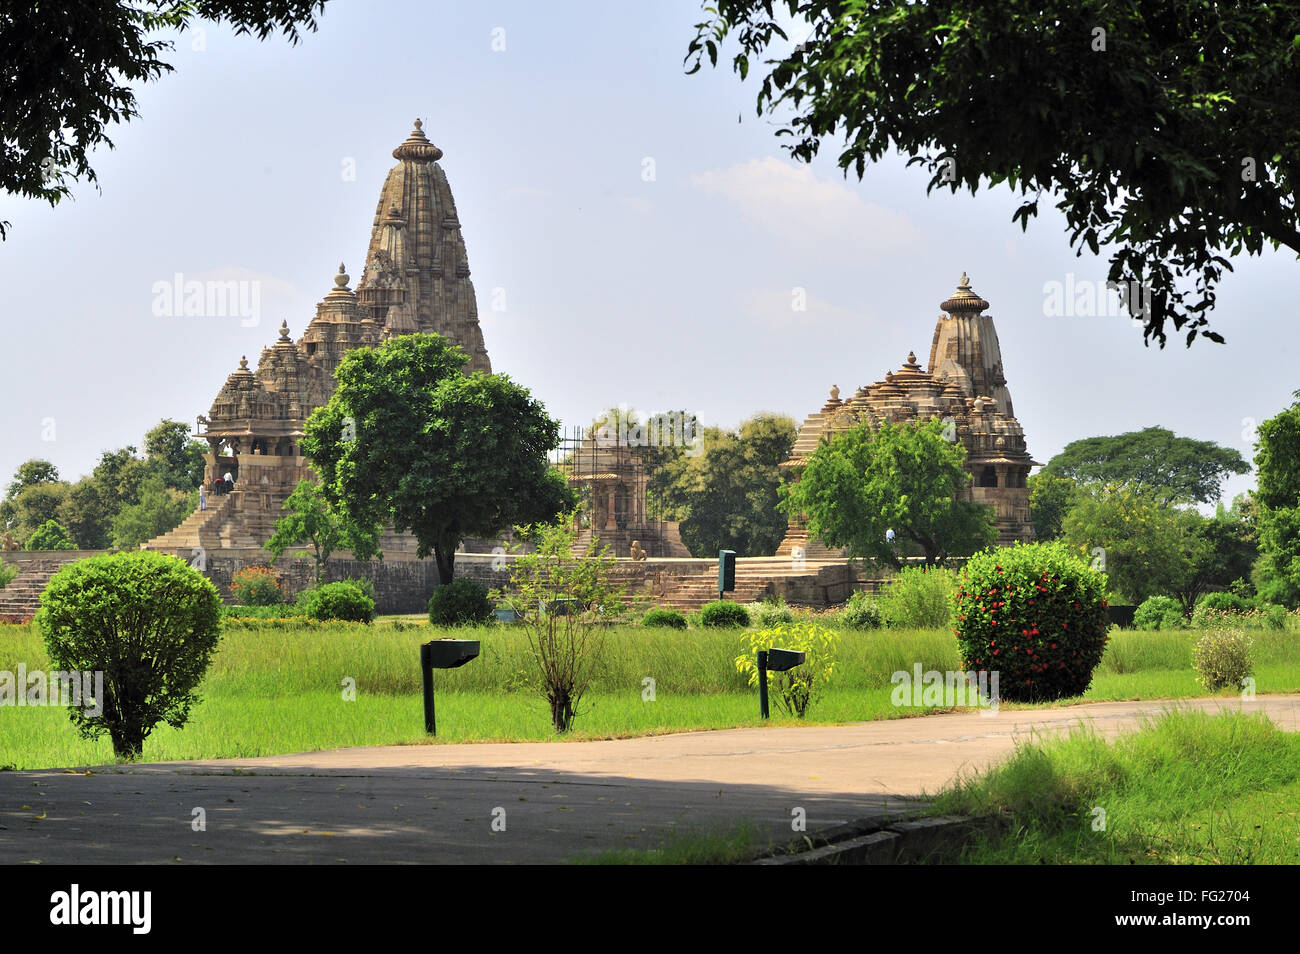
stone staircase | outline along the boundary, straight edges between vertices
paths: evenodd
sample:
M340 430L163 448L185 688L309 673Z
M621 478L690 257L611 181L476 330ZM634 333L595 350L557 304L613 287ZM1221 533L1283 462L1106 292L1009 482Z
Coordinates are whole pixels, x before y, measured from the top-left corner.
M153 550L188 550L193 548L216 549L229 545L223 542L222 532L232 511L236 493L209 496L207 510L196 510L176 527L160 536L147 541L143 548Z
M65 559L53 558L29 562L12 581L0 591L0 622L29 622L39 608L39 598L52 576L65 564L76 558L70 557Z
M794 580L815 581L818 569L816 565L794 566L789 559L767 558L749 558L737 561L735 590L726 593L725 600L741 603L751 603L760 600L773 589L777 582ZM697 612L703 605L718 600L716 563L712 563L704 570L695 568L682 574L674 585L655 598L656 605L667 606L684 613Z

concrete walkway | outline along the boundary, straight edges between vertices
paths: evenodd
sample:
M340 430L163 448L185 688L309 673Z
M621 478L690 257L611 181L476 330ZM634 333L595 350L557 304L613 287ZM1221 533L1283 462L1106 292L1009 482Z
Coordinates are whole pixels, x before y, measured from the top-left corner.
M596 742L387 746L250 759L107 766L86 773L54 770L0 773L0 859L8 863L547 863L607 849L655 847L672 829L717 829L749 821L781 843L795 837L791 821L803 813L808 831L856 818L899 814L956 778L1005 758L1018 739L1064 731L1084 719L1107 736L1134 728L1143 717L1175 703L1097 703L1057 709L950 714L829 727L729 730ZM1266 696L1254 701L1190 700L1175 705L1206 710L1264 711L1282 729L1300 732L1300 696ZM200 816L207 830L194 830Z

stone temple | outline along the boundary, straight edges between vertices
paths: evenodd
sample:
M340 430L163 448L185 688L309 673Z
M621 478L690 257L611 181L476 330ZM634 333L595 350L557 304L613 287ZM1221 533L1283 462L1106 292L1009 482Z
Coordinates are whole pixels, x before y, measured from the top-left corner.
M207 509L196 511L177 528L145 545L157 549L256 547L270 538L284 502L299 481L313 474L299 447L307 417L327 402L334 389L334 371L348 351L409 333L438 333L458 345L470 358L467 371L492 371L478 321L476 301L456 207L439 160L444 152L428 140L417 119L412 132L391 154L397 161L382 186L363 268L354 291L342 265L299 340L292 341L287 323L282 323L278 341L264 349L253 371L245 357L220 389L207 415L198 417L197 436L208 443L205 485L230 472L236 484L233 494L209 495ZM414 538L389 534L380 543L385 554L415 552Z
M868 420L873 426L885 421L893 423L936 417L950 421L966 451L965 466L972 476L972 484L961 496L994 508L999 546L1034 539L1026 480L1032 467L1041 466L1028 455L1023 429L1015 418L992 316L983 314L990 304L973 292L965 273L955 293L939 305L943 312L935 327L927 369L922 369L913 352L898 371L887 373L882 381L860 388L845 402L836 386L831 388L828 402L803 422L790 459L781 464L795 480L821 441ZM792 520L777 554L803 556L810 560L837 559L844 553L811 539L801 521Z

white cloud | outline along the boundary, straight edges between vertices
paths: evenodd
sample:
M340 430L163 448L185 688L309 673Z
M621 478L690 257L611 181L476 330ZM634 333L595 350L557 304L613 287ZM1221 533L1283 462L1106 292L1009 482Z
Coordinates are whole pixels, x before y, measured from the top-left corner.
M721 195L734 203L747 220L799 247L852 256L903 248L917 244L921 234L904 214L866 201L844 182L819 178L808 168L769 157L735 165L725 170L692 174L690 183L711 195Z

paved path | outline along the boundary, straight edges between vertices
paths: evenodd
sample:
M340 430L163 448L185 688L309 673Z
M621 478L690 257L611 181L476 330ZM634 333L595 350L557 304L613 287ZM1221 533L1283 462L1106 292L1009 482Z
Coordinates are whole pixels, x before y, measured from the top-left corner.
M181 862L186 863L551 863L607 848L656 846L673 828L717 829L749 820L781 842L791 839L793 812L802 808L809 831L855 818L901 813L960 774L982 768L1008 755L1017 739L1066 730L1083 719L1108 735L1135 727L1143 716L1172 703L1102 703L1055 709L950 714L829 727L739 729L595 742L386 746L250 759L109 766L82 773L55 770L0 773L0 860L11 863ZM1267 696L1254 701L1194 700L1180 706L1265 712L1280 728L1300 732L1300 696ZM195 808L203 810L207 830L194 831Z

